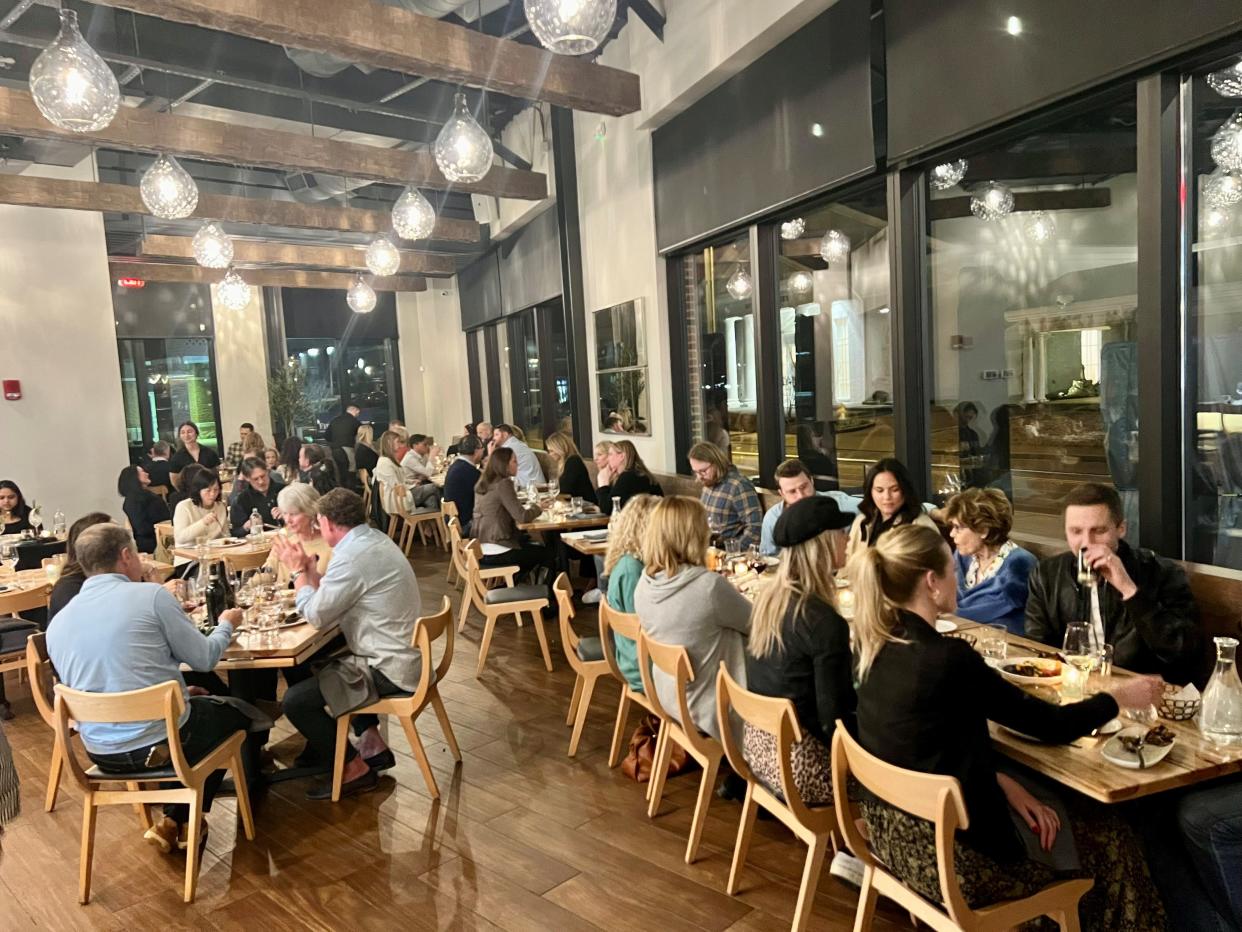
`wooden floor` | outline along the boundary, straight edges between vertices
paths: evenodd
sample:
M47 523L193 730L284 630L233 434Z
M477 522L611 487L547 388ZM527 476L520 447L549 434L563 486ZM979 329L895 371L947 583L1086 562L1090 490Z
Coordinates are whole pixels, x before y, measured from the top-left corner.
M456 770L431 713L418 722L444 797L433 803L398 728L389 730L399 761L376 792L336 804L305 800L306 782L279 783L256 802L257 840L247 843L236 828L234 799L216 800L196 904L181 903L183 858L162 856L142 842L137 817L125 806L100 811L92 903L82 908L76 899L81 796L66 785L55 813L41 811L52 738L27 697L14 704L19 718L4 724L21 775L23 813L0 840L0 929L300 929L545 929L777 930L790 923L805 850L778 822L759 821L739 896L723 892L741 805L714 799L697 863L686 866L682 858L699 772L670 780L662 810L653 821L646 818L642 787L607 767L607 749L617 696L616 686L601 681L577 758L566 758L569 731L563 724L573 680L553 625L549 627L556 672L545 673L532 626L517 629L508 619L497 629L484 675L474 678L481 621L473 614L442 691L465 761ZM852 929L856 895L823 871L812 928ZM444 591L444 556L416 546L415 562L425 609L437 605ZM277 756L287 763L303 747L301 739L282 719L273 737ZM908 920L883 903L875 929L909 928ZM578 615L584 633L595 623L593 610Z

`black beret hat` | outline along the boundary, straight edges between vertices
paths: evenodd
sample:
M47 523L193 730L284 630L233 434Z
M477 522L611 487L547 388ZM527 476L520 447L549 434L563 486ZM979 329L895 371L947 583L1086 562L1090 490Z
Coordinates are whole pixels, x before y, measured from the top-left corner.
M785 507L774 528L772 541L779 547L789 547L806 541L828 530L839 530L851 525L855 516L841 511L836 501L832 497L816 495Z

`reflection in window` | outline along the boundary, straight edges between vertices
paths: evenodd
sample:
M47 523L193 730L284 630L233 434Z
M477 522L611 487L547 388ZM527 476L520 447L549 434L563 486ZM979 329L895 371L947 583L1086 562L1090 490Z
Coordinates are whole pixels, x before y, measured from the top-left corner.
M1134 103L1130 101L1090 112L984 153L963 153L968 167L961 183L931 192L929 260L933 314L931 434L933 491L939 500L960 486L993 486L1002 489L1014 503L1016 531L1061 538L1061 502L1068 489L1086 480L1114 485L1121 493L1129 524L1129 538L1137 541L1137 361L1135 323L1137 277L1136 146Z
M127 432L132 457L140 457L155 440L164 440L176 446L178 425L188 420L200 426L200 443L219 450L214 385L214 364L211 340L204 338L183 339L123 339L118 341Z

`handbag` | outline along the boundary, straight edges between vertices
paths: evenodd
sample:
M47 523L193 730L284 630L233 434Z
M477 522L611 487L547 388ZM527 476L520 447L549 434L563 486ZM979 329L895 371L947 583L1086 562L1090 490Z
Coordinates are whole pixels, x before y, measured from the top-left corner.
M621 765L622 773L637 782L644 783L650 780L660 721L656 715L647 714L642 719L630 739L628 752ZM693 767L694 761L679 744L672 742L667 776L675 776Z

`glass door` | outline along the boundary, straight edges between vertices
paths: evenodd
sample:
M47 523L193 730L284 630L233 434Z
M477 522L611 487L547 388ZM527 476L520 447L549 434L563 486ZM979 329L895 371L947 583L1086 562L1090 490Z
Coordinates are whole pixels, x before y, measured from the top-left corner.
M153 442L164 440L176 446L178 426L185 421L193 421L200 429L200 443L219 450L218 400L216 390L212 340L205 338L173 338L169 339L122 339L118 341L127 434L132 460L140 459Z

